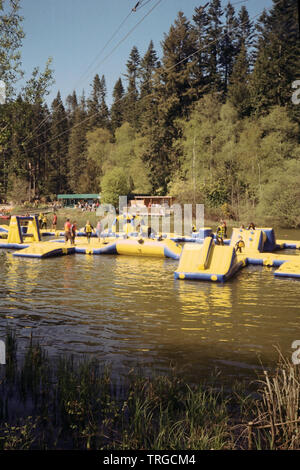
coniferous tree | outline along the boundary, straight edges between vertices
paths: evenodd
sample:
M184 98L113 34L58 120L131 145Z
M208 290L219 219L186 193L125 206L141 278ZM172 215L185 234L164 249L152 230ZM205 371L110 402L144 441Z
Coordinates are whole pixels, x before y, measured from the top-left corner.
M109 116L109 111L108 107L106 103L106 92L107 94L106 81L104 75L102 75L101 80L101 86L100 107L100 116L102 121L101 126L101 127L106 128L110 127Z
M72 127L74 119L74 114L78 106L78 101L77 96L75 90L74 90L72 94L68 95L66 99L66 111L70 128Z
M220 40L222 32L222 20L221 20L223 13L220 0L211 0L211 1L207 10L207 24L205 34L205 43L207 54L207 69L208 83L209 81L211 91L219 91L221 88L222 79L221 81L220 59L221 49L221 44Z
M137 106L139 96L138 83L139 68L140 62L140 58L138 50L136 46L134 46L130 53L129 59L126 64L127 68L127 72L124 76L127 78L128 84L127 91L124 100L125 104L126 112L125 120L129 122L132 127L138 128L138 118L139 120L138 104Z
M152 42L151 40L149 46L141 61L139 73L140 81L140 89L139 112L140 127L141 131L144 135L149 133L151 128L155 123L157 119L157 102L155 98L156 87L155 86L155 75L160 64Z
M193 16L195 36L196 36L196 45L197 51L196 56L197 60L196 67L197 87L198 93L197 98L200 99L203 95L209 88L208 75L208 56L206 46L205 37L205 33L208 23L208 16L206 11L208 3L204 6L196 7L195 12Z
M162 42L163 53L162 64L159 70L161 82L160 88L163 100L166 102L161 104L166 106L166 111L169 121L183 115L188 115L190 105L197 98L197 81L195 76L197 59L196 56L197 46L196 37L190 23L181 11L179 12L177 18Z
M70 132L68 154L68 184L71 190L75 193L83 191L84 183L86 177L87 159L86 141L87 123L87 116L85 106L85 99L82 95L81 101L74 113L74 122Z
M153 92L153 75L159 64L158 58L154 47L152 39L149 44L148 48L144 56L141 60L139 69L140 85L140 95L141 99Z
M87 114L89 118L88 124L88 128L92 129L96 127L101 127L103 128L108 127L109 122L108 121L109 115L107 106L105 101L106 93L106 85L104 76L100 79L99 75L96 74L93 81L92 88L92 92L90 97L87 101Z
M68 125L67 114L63 105L60 93L59 91L56 97L53 101L51 107L52 111L51 118L51 136L55 138L50 143L50 155L48 159L46 176L47 182L47 192L53 194L58 194L67 190L67 178L68 168L67 164L68 140Z
M249 19L249 14L246 7L243 5L240 10L238 16L238 26L237 30L238 44L238 50L239 52L243 44L244 44L246 48L249 56L250 50L254 44L255 34L253 22Z
M291 102L291 83L295 80L299 73L300 67L300 42L298 37L297 6L293 0L273 0L273 6L269 14L264 13L259 26L261 32L257 48L257 57L251 81L251 85L253 105L256 112L266 112L270 107L276 105L284 106L289 105L292 113L294 109Z
M124 121L124 89L121 78L119 78L116 83L113 90L113 104L112 104L110 112L111 116L111 126L113 131L114 131L119 127L121 126Z
M232 72L234 61L238 51L238 37L237 33L238 21L235 15L235 11L231 3L229 1L225 9L225 23L222 34L220 44L220 64L222 68L222 74L223 88L226 95L227 89L230 77Z
M249 62L246 48L244 43L242 43L240 50L235 63L233 69L230 80L228 91L228 99L237 110L240 118L246 116L250 114L251 104L250 98L249 83Z

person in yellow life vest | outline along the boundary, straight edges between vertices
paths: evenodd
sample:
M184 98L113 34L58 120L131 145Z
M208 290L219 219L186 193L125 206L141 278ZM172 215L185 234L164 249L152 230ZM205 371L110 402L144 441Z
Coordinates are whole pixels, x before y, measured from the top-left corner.
M47 217L44 213L43 215L41 227L43 230L43 228L47 229Z
M40 230L42 227L43 213L40 213L38 217L38 222Z
M224 245L224 240L226 229L224 222L217 227L216 234L216 241L218 245Z
M245 244L243 240L242 236L239 236L238 240L235 245L235 249L237 253L238 252L242 253L242 248L246 247L245 246Z
M192 231L193 233L198 231L197 230L197 229L195 225L192 225Z
M92 232L94 229L94 227L90 224L89 220L88 220L84 228L84 232L86 233L87 238L87 242L90 243L90 239L92 234Z

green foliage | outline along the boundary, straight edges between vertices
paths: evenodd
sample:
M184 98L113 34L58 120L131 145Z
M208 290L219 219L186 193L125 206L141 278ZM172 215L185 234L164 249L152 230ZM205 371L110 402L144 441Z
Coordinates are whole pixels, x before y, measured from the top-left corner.
M9 186L10 188L7 196L9 201L11 201L16 204L20 204L27 200L28 200L28 181L26 181L26 179L15 176L11 178Z
M143 56L134 45L125 66L126 91L120 77L114 85L112 107L106 106L106 84L104 76L95 75L88 98L77 98L75 91L68 95L65 106L59 92L49 109L44 101L54 80L50 59L42 73L37 67L19 95L0 107L0 191L3 198L12 193L16 198L15 181L26 181L26 192L28 200L61 192L96 192L105 180L117 167L126 179L126 191L141 193L172 194L181 202L205 203L214 213L219 213L224 204L229 205L231 217L249 213L267 206L266 197L276 184L274 177L282 172L294 160L296 173L300 159L299 134L300 107L291 103L291 83L296 80L300 65L296 4L293 0L273 0L271 11L264 11L255 26L250 19L245 4L237 12L230 2L222 9L220 0L213 0L205 7L197 6L190 22L181 11L162 40L162 55L158 58L152 40ZM11 88L20 74L20 60L19 51L23 36L18 0L0 1L0 70L7 79ZM297 224L296 216L291 214L283 223Z
M300 227L300 188L299 184L300 160L286 162L282 168L277 168L276 173L272 174L269 181L264 188L264 194L259 207L260 215L264 216L267 215L273 216L281 226L297 228Z
M54 81L53 76L53 71L51 68L52 58L49 58L46 63L45 70L42 72L40 72L39 67L35 67L32 73L31 77L27 82L23 90L24 100L32 104L43 104L45 96L49 95L49 88L53 85Z
M20 50L24 36L22 25L23 17L20 16L20 0L1 0L0 3L0 78L6 83L6 94L8 99L11 99L13 95L13 87L15 83L23 74L20 68L21 66L21 55Z
M119 196L127 196L130 190L128 180L124 172L121 168L116 167L106 172L104 176L101 181L101 194L103 203L111 204L115 207L118 207L119 201Z

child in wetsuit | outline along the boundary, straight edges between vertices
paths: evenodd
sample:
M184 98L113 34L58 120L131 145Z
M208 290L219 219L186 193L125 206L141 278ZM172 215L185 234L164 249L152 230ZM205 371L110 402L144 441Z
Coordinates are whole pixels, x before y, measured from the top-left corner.
M242 238L242 236L239 236L239 238L235 245L236 252L238 252L242 253L242 248L246 247L245 246L245 244Z

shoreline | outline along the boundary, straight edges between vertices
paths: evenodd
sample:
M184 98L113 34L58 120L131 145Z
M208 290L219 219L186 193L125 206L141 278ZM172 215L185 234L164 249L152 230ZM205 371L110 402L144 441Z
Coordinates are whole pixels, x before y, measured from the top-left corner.
M225 390L220 382L205 382L195 385L180 379L172 369L169 374L149 377L129 371L127 378L119 382L111 377L109 368L94 360L76 361L73 357L61 356L56 360L49 359L43 349L31 337L22 361L16 360L17 340L13 333L8 332L6 337L7 349L7 360L5 368L1 370L0 394L0 450L49 450L53 449L130 450L152 449L157 450L219 450L298 449L300 445L298 430L299 411L297 407L297 397L300 391L300 369L293 365L279 353L279 361L273 374L264 371L252 385L252 392L246 391L245 384L237 381L230 390Z

